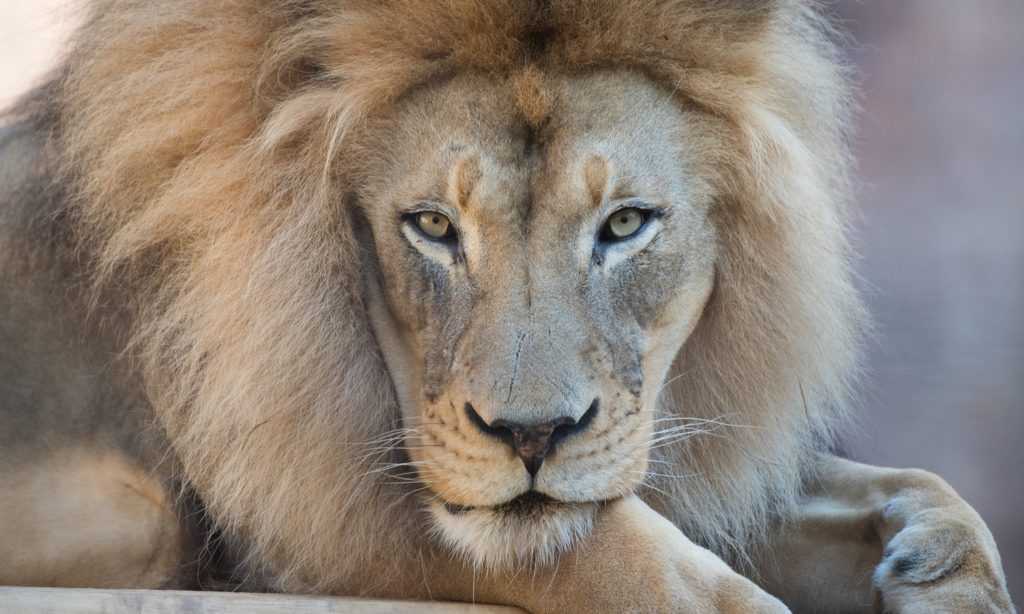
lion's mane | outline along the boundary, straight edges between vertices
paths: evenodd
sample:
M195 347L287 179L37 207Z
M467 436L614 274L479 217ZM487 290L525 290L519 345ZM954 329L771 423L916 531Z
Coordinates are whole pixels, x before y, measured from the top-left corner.
M504 74L530 63L545 70L574 72L615 65L642 71L674 92L679 104L704 115L712 140L700 145L719 197L712 215L721 243L715 291L698 328L678 358L663 412L702 418L717 432L656 450L658 472L691 476L654 482L648 497L693 537L729 555L754 542L753 533L794 501L808 456L828 443L847 402L863 315L851 278L847 225L847 87L828 28L812 3L793 0L532 0L293 0L175 1L103 0L93 4L62 68L58 90L60 129L55 136L71 186L74 223L103 299L131 312L131 343L159 424L166 431L187 482L198 491L217 523L286 589L368 591L373 587L362 571L382 568L380 553L401 549L399 526L421 523L410 487L388 480L382 464L398 460L399 411L367 320L362 292L363 254L346 211L353 167L346 143L358 137L363 120L415 87L460 70Z

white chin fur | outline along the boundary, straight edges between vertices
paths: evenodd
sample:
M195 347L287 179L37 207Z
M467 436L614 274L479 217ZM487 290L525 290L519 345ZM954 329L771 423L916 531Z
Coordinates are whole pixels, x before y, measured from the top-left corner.
M478 569L500 570L549 565L591 531L597 504L557 504L546 506L544 510L521 515L488 508L472 509L457 513L449 512L442 503L432 502L430 508L438 537L456 552L465 557Z

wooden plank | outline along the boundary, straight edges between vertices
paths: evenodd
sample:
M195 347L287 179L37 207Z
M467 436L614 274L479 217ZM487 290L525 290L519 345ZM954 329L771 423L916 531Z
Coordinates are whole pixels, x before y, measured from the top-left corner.
M521 614L521 610L506 607L434 602L409 602L294 595L145 590L118 590L0 587L0 613L7 614L340 614Z

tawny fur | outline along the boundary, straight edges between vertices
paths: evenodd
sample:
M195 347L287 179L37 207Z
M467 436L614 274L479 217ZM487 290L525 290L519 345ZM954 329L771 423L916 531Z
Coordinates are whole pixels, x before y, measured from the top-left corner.
M712 214L721 243L715 291L700 323L679 357L665 397L664 413L704 418L719 436L694 438L654 454L691 479L654 482L647 498L692 537L733 558L755 542L754 532L793 503L809 453L827 444L847 402L864 315L852 283L846 230L848 89L827 29L812 3L793 0L521 1L238 0L233 2L108 0L97 2L69 54L62 76L60 141L83 251L94 259L97 288L116 286L131 299L133 342L154 409L184 469L219 524L246 541L253 561L268 562L280 588L372 592L373 586L352 584L366 567L387 578L379 553L402 548L396 527L424 522L412 499L374 470L389 460L400 413L369 329L360 283L360 248L343 212L354 163L345 156L363 121L416 86L462 70L511 75L529 64L542 73L618 66L642 71L673 92L679 103L705 112L710 139L699 157L713 175L718 201ZM517 92L523 108L544 113L526 78Z

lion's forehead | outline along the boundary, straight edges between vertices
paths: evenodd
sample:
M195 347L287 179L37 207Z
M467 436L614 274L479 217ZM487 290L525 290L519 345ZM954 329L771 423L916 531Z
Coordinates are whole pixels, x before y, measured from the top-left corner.
M553 220L568 224L591 210L603 198L638 196L662 199L679 198L687 189L684 113L658 85L628 71L618 70L585 75L546 77L533 96L545 99L544 114L531 109L516 78L487 78L466 74L412 93L395 106L378 130L372 132L372 147L388 152L374 157L384 165L371 166L366 181L371 200L399 205L425 200L446 202L482 225L536 222L547 229Z

